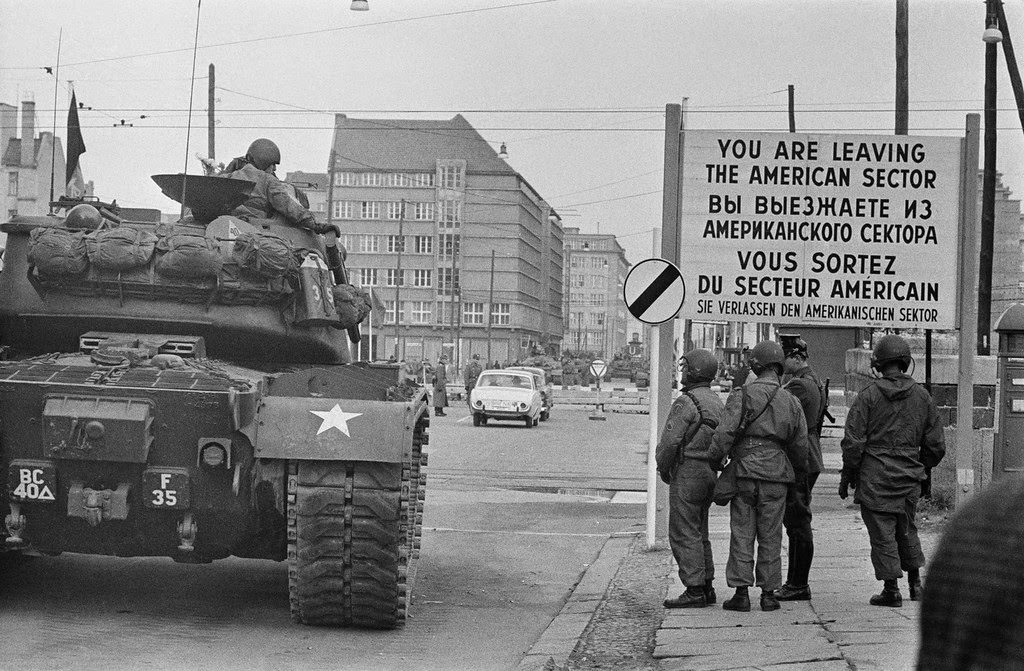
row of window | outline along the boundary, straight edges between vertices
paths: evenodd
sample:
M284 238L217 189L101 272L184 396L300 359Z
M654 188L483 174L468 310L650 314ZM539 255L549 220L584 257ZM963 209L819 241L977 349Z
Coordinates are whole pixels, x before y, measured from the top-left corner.
M346 234L341 236L341 242L348 251L354 253L409 253L423 255L434 254L434 237L418 235L414 236L356 234ZM460 235L447 233L437 235L438 241L437 247L439 258L451 258L453 251L456 256L460 253ZM412 245L409 244L409 238L412 238Z
M332 219L365 219L376 220L383 219L397 221L403 219L402 201L362 201L336 200L332 203ZM435 202L406 202L405 216L417 221L434 221L435 211ZM442 201L442 205L449 203L459 201Z
M592 312L585 316L585 314L581 312L570 312L570 327L578 327L585 323L590 326L603 326L605 322L605 312Z
M357 172L334 172L334 186L406 187L434 187L435 183L442 188L455 189L463 189L464 181L464 172L461 165L445 165L440 167L435 180L435 173Z
M606 294L600 293L593 293L587 294L579 292L570 292L570 296L569 301L571 305L584 306L603 306L607 304L609 299Z
M401 301L401 323L422 324L434 323L435 305L434 301ZM462 304L462 325L484 325L486 304L482 302L468 302ZM510 303L494 303L491 312L492 326L510 325L511 321ZM437 318L436 323L443 324L449 323L451 315L450 303L438 304L436 314ZM385 311L385 323L395 324L395 301L384 301Z
M608 260L601 256L587 256L583 257L576 255L572 255L570 261L570 267L576 268L606 269L608 266Z
M606 277L602 275L594 275L570 274L570 288L582 288L587 287L605 289L608 283Z
M350 270L360 286L365 288L377 286L393 287L398 286L410 286L409 278L413 287L426 288L433 286L434 271L430 269L404 269L400 271L398 269L354 268ZM460 276L459 269L445 268L438 268L436 274L437 282L436 286L438 295L451 295L460 291Z

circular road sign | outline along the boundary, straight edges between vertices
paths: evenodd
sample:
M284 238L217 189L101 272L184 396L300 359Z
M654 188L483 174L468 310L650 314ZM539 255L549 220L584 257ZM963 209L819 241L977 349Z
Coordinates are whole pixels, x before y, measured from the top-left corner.
M607 370L607 365L604 361L599 359L595 359L591 364L590 370L592 375L597 379L603 378Z
M685 297L685 286L679 269L671 262L658 258L651 258L640 262L631 269L624 282L623 293L625 304L632 315L642 322L649 324L660 324L673 318L681 308Z

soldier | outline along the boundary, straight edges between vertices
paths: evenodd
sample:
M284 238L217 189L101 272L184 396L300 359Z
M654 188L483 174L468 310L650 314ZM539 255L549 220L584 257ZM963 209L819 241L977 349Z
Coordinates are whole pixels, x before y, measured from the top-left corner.
M664 600L665 608L693 608L715 603L716 595L713 587L714 565L708 529L708 516L716 479L715 473L708 461L707 451L723 410L723 405L717 394L710 389L710 383L714 379L718 363L713 354L705 349L695 349L684 354L680 361L684 385L683 392L674 402L657 446L656 458L659 475L670 487L669 542L678 567L679 578L687 590L677 598Z
M783 388L797 398L804 412L808 436L808 466L805 477L800 477L789 487L783 521L789 539L787 580L775 596L781 601L810 600L808 578L814 552L811 508L811 492L823 467L820 440L823 419L827 405L825 390L817 375L808 363L808 345L798 334L779 334L785 359L784 370L786 381Z
M756 584L762 588L760 606L763 611L777 610L780 606L774 592L781 587L781 549L784 511L788 486L806 473L808 445L806 421L798 400L781 388L779 380L783 371L784 355L781 347L773 341L762 341L750 351L749 363L757 378L729 395L724 412L709 449L709 462L718 464L728 455L736 464L737 492L730 502L730 552L726 568L727 585L736 588L734 596L722 604L725 609L745 612L750 610L748 587L755 584L754 546L757 541Z
M446 356L440 355L437 365L434 369L432 377L433 391L433 403L435 410L435 416L447 416L443 409L448 406L446 384L447 386L446 361Z
M281 158L280 151L275 143L268 139L260 138L251 143L245 156L233 159L219 176L246 180L256 183L246 201L231 213L244 220L273 218L278 213L290 224L308 229L322 235L332 230L340 236L340 228L335 225L322 224L316 221L313 214L299 203L294 189L277 178L274 171Z
M910 600L918 600L921 594L920 569L925 563L915 522L915 511L926 469L937 465L945 453L943 429L938 420L937 408L931 396L906 373L911 361L909 345L899 335L886 335L879 340L873 351L871 366L882 376L859 393L848 413L842 443L843 468L839 488L840 498L847 499L849 486L855 488L854 503L859 503L871 544L871 558L877 580L883 581L882 593L870 597L870 605L902 607L902 596L897 582L905 569L908 574Z
M479 354L473 354L471 361L467 366L464 372L464 379L467 403L470 403L470 394L476 383L479 376L482 371L482 367L479 362Z

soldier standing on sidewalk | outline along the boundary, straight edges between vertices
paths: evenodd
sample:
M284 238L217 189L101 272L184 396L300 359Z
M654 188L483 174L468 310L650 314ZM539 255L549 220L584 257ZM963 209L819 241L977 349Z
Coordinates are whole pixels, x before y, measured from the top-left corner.
M783 388L797 398L804 412L808 437L808 467L804 478L797 474L796 481L789 487L783 521L789 539L787 580L775 596L781 601L809 600L811 596L808 579L814 552L811 505L812 490L823 467L820 439L822 424L827 405L825 388L808 362L808 345L798 334L780 334L781 345L785 356L784 371L788 379Z
M722 604L726 610L750 611L748 587L755 584L754 546L757 541L756 583L762 590L760 605L763 611L777 610L780 606L774 592L781 587L781 550L784 513L788 486L806 473L808 446L806 419L798 400L779 386L785 357L779 343L763 340L750 351L749 364L757 379L730 393L723 416L709 450L710 463L719 463L727 456L736 461L737 491L730 503L730 553L726 568L727 584L737 589L734 596Z
M432 376L433 398L433 403L435 410L435 416L445 416L444 408L448 406L447 391L447 382L446 357L441 355Z
M847 499L849 486L855 488L854 503L859 503L870 541L872 562L877 580L883 581L883 592L870 598L870 605L902 607L902 597L897 582L907 570L911 600L919 600L921 591L919 569L926 564L915 524L916 507L926 469L937 465L945 453L943 429L938 420L937 408L931 396L906 373L912 361L909 346L899 335L886 335L874 347L871 366L883 376L859 393L848 413L842 443L843 469L839 489L840 498Z
M707 349L694 349L684 354L680 360L684 391L673 403L656 450L657 467L661 479L670 485L669 542L678 567L679 577L686 589L678 598L664 600L665 608L693 608L715 603L716 595L713 587L714 565L708 527L708 519L716 478L715 473L708 461L707 451L723 410L723 405L717 394L709 388L718 370L718 360Z

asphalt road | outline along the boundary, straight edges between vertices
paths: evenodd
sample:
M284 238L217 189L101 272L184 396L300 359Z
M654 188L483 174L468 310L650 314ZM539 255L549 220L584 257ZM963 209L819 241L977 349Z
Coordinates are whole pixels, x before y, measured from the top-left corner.
M647 416L613 415L605 422L588 421L588 412L555 407L551 420L533 428L500 423L474 428L462 406L455 406L446 417L432 419L423 541L409 622L399 631L336 630L298 626L289 619L285 566L273 562L231 559L200 566L180 565L161 558L120 559L69 554L35 559L5 568L0 584L0 670L65 669L511 669L541 634L611 533L643 530L644 506L609 502L611 491L644 488Z

